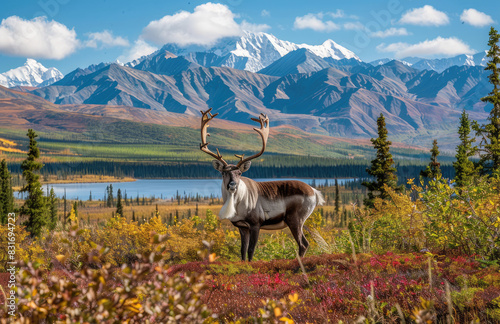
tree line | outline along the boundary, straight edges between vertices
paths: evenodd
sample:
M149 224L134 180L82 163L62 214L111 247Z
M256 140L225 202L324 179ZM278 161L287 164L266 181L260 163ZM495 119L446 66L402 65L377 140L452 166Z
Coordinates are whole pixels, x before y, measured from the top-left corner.
M42 175L55 174L60 179L65 179L69 175L109 175L117 177L132 177L144 179L153 178L219 178L220 174L206 163L200 162L175 163L123 162L98 161L87 161L83 162L48 162L44 164ZM364 178L369 176L365 169L370 165L370 161L337 160L328 165L317 164L298 166L264 166L258 165L254 166L247 172L247 176L253 178L293 178L297 177L310 178ZM405 179L417 176L425 163L417 163L410 161L396 161L398 179ZM13 180L14 186L22 186L25 182L19 175L21 171L20 164L10 163L9 168L10 172L14 174ZM452 163L441 166L443 176L453 178L455 173Z

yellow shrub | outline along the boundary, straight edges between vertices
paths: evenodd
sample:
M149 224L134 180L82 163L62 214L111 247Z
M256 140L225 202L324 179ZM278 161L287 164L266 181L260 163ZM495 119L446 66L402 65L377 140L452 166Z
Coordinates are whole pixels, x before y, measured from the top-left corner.
M98 230L96 236L102 241L97 241L97 243L110 249L109 251L105 256L104 262L109 262L114 265L116 265L128 262L131 257L148 249L150 245L150 236L149 232L144 231L134 222L128 222L124 217L116 217L109 220L104 228Z
M27 260L33 261L35 260L40 263L43 267L47 267L48 263L43 250L38 239L32 239L29 237L29 233L24 226L16 225L13 231L15 239L15 252L14 256L16 261ZM8 225L0 225L0 246L3 246L0 250L0 272L5 272L7 267L7 263L9 260L9 256L7 247L9 242L8 237L9 230Z
M424 247L426 240L425 228L426 226L426 219L423 213L424 207L420 201L412 201L411 195L404 193L398 193L392 188L385 186L384 188L390 198L386 200L376 199L374 203L374 215L377 220L375 224L373 236L377 241L378 246L383 249L418 250Z

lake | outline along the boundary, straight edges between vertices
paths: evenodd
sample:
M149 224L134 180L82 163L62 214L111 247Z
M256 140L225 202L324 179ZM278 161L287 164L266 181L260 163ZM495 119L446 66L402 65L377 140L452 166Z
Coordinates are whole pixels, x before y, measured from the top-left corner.
M127 198L146 197L152 197L168 199L176 196L177 192L182 196L189 195L194 197L195 195L220 197L221 193L221 179L140 179L133 182L112 182L113 188L113 193L116 198L117 189L121 189L122 197L127 193ZM46 193L47 188L54 188L55 193L59 198L63 198L65 190L67 199L73 199L88 200L91 192L93 200L103 199L106 191L106 187L111 183L73 183L69 184L52 184L44 185L43 189ZM327 181L330 186L334 184L335 179L278 179L280 180L299 180L311 184L315 181L316 185L324 185ZM339 185L355 179L338 179ZM277 179L253 179L257 181L269 181Z

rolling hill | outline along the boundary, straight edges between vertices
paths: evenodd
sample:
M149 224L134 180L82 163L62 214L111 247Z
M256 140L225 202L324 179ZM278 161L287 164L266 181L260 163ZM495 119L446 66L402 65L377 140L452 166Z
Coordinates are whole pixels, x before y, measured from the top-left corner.
M210 157L199 152L200 132L200 115L190 115L122 106L81 104L75 105L60 105L51 103L33 94L0 87L0 138L22 144L20 148L26 146L26 130L31 127L40 134L40 145L46 161L68 161L107 160L144 162L149 161L208 161ZM348 139L308 133L292 126L284 125L271 128L267 158L279 155L292 155L304 157L367 158L374 153L369 139ZM211 122L211 142L226 156L242 152L247 154L260 149L260 139L250 125L218 119ZM427 156L427 152L421 148L394 142L395 157L411 157ZM18 160L24 156L15 154L10 157Z

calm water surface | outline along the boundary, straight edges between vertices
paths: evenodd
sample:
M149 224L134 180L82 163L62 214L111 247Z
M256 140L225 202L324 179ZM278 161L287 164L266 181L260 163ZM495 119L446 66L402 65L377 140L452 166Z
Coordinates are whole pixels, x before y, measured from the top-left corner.
M133 182L112 182L113 188L113 193L116 197L117 190L121 188L122 196L124 196L126 191L128 198L143 197L148 197L165 198L169 199L178 193L182 196L186 195L194 196L198 195L219 197L221 193L221 179L140 179ZM67 199L73 199L88 200L91 192L93 200L103 199L106 191L106 187L111 183L74 183L70 184L49 184L44 186L44 192L49 188L54 188L55 194L62 199L66 190ZM312 185L314 181L316 185L334 184L335 179L293 179L302 181ZM339 185L355 179L338 179ZM274 179L253 179L257 181L269 181ZM281 180L293 180L291 179L278 179Z

